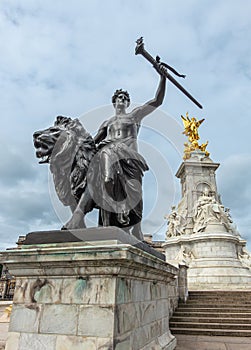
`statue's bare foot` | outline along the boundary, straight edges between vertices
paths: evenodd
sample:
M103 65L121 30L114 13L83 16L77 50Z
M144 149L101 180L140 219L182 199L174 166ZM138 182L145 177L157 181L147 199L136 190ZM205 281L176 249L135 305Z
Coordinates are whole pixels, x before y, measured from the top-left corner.
M62 230L77 229L86 228L86 226L84 220L84 216L82 212L74 212L71 218L62 228Z

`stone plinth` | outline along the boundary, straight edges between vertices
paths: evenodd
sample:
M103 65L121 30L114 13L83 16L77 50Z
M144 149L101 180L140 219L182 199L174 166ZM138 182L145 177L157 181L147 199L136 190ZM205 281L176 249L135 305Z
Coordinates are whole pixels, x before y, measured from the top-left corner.
M56 243L27 245L20 249L0 253L0 258L8 267L11 274L16 277L16 285L6 350L44 349L49 350L86 350L103 349L130 350L162 349L173 350L176 345L176 340L169 332L169 309L173 309L177 305L178 297L177 275L178 270L157 257L132 245L113 241L99 242L88 242Z
M174 265L180 262L186 263L189 267L187 272L188 286L188 290L226 290L251 289L251 270L246 266L244 266L239 258L238 253L246 244L245 240L231 234L222 232L214 233L204 233L170 238L164 245L166 252L166 260Z
M230 209L223 206L220 196L218 192L215 173L219 166L219 163L215 163L201 151L193 151L190 159L183 161L176 175L180 179L182 192L182 197L180 202L177 207L173 206L171 213L167 216L168 222L168 228L166 236L166 241L162 246L165 250L166 257L167 261L177 266L180 264L186 264L188 268L187 274L189 290L211 290L215 289L224 290L251 289L251 256L245 247L247 242L242 239L230 214Z
M217 191L217 187L215 175L215 172L219 166L219 163L214 163L210 158L206 157L204 152L197 151L193 152L191 158L183 162L180 166L175 176L180 179L181 184L182 198L181 202L179 203L178 210L179 214L183 216L186 221L186 225L185 230L186 233L193 233L193 226L194 206L200 196L205 188L219 201L219 196Z

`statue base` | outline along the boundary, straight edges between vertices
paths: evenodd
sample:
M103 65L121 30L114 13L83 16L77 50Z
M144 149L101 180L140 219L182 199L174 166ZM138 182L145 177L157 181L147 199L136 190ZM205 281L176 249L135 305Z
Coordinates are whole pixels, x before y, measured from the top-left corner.
M44 349L51 350L70 349L78 350L86 349L90 350L99 349L131 349L144 350L152 348L157 349L173 350L176 345L176 339L171 334L169 328L169 310L174 308L178 304L177 285L178 269L146 251L130 244L113 239L93 240L89 239L90 232L87 228L80 236L84 236L84 232L88 236L88 241L73 241L66 243L53 242L49 243L38 243L38 234L33 233L28 235L21 249L14 249L0 253L0 260L6 264L10 273L16 277L16 286L7 342L6 350ZM120 236L120 240L132 240L122 230L116 229ZM97 229L91 231L92 236L99 234ZM61 230L62 235L66 234ZM52 232L47 234L51 236Z
M28 247L34 247L41 244L47 244L70 243L70 241L73 245L79 242L84 242L85 245L90 245L94 242L98 242L103 245L114 243L123 243L132 245L160 259L165 261L165 255L159 252L153 248L148 244L146 242L140 241L135 237L127 233L121 229L117 227L99 227L95 228L64 230L42 231L32 232L28 234L23 242L23 248Z
M183 162L180 166L176 176L180 179L182 191L182 198L177 208L173 208L171 213L168 217L169 223L166 242L162 246L165 250L166 258L168 262L177 265L182 263L188 265L187 276L188 290L230 290L247 289L251 290L251 256L246 250L246 241L241 238L231 218L229 208L224 208L219 195L217 188L215 173L220 163L215 163L208 157L200 151L191 152L191 157Z
M182 263L187 264L189 268L187 272L188 286L188 290L230 290L247 289L251 290L251 269L244 265L240 259L238 254L246 244L246 241L230 233L224 232L206 232L190 235L184 235L177 237L170 238L163 245L166 251L166 258L169 263L176 265Z

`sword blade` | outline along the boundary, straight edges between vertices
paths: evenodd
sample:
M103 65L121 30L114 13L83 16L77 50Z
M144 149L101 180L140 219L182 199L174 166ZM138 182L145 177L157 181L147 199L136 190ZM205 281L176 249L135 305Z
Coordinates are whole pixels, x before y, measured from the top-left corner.
M170 81L180 90L192 101L201 109L204 107L188 92L183 86L178 83L176 79L175 79L167 72L165 75L168 80Z
M201 109L203 108L203 106L180 84L178 82L174 77L167 72L169 71L161 72L162 76L163 75L170 81L180 90L194 103ZM141 38L136 41L137 45L135 49L135 55L140 54L148 60L155 68L158 67L158 63L144 48L143 38Z

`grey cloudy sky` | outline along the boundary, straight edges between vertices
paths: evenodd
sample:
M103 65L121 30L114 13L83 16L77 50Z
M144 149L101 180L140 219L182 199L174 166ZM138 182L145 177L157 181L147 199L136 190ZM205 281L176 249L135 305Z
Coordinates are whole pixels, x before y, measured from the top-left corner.
M144 231L159 234L165 230L164 214L168 213L172 204L180 199L179 184L175 174L182 160L181 145L185 140L181 134L182 128L180 115L189 111L191 117L206 118L200 130L201 141L209 140L208 148L214 161L222 163L217 172L218 191L222 194L223 205L231 208L232 216L243 237L251 244L251 183L250 122L251 100L250 96L251 64L251 2L244 0L168 0L100 1L74 0L70 2L65 0L8 1L2 0L0 4L0 33L1 37L0 76L1 102L0 225L0 249L13 246L19 235L23 235L30 231L60 228L62 218L68 215L58 204L51 188L46 165L38 165L32 142L32 132L52 125L56 114L82 118L87 129L94 132L102 121L111 115L112 111L108 106L113 90L122 87L127 89L135 103L142 103L153 97L158 81L156 72L143 57L134 55L135 39L144 35L146 49L154 55L159 54L161 58L182 73L187 74L187 78L181 82L204 106L202 112L172 85L168 84L165 100L160 110L147 118L140 134L140 147L152 170L145 176L145 202Z

